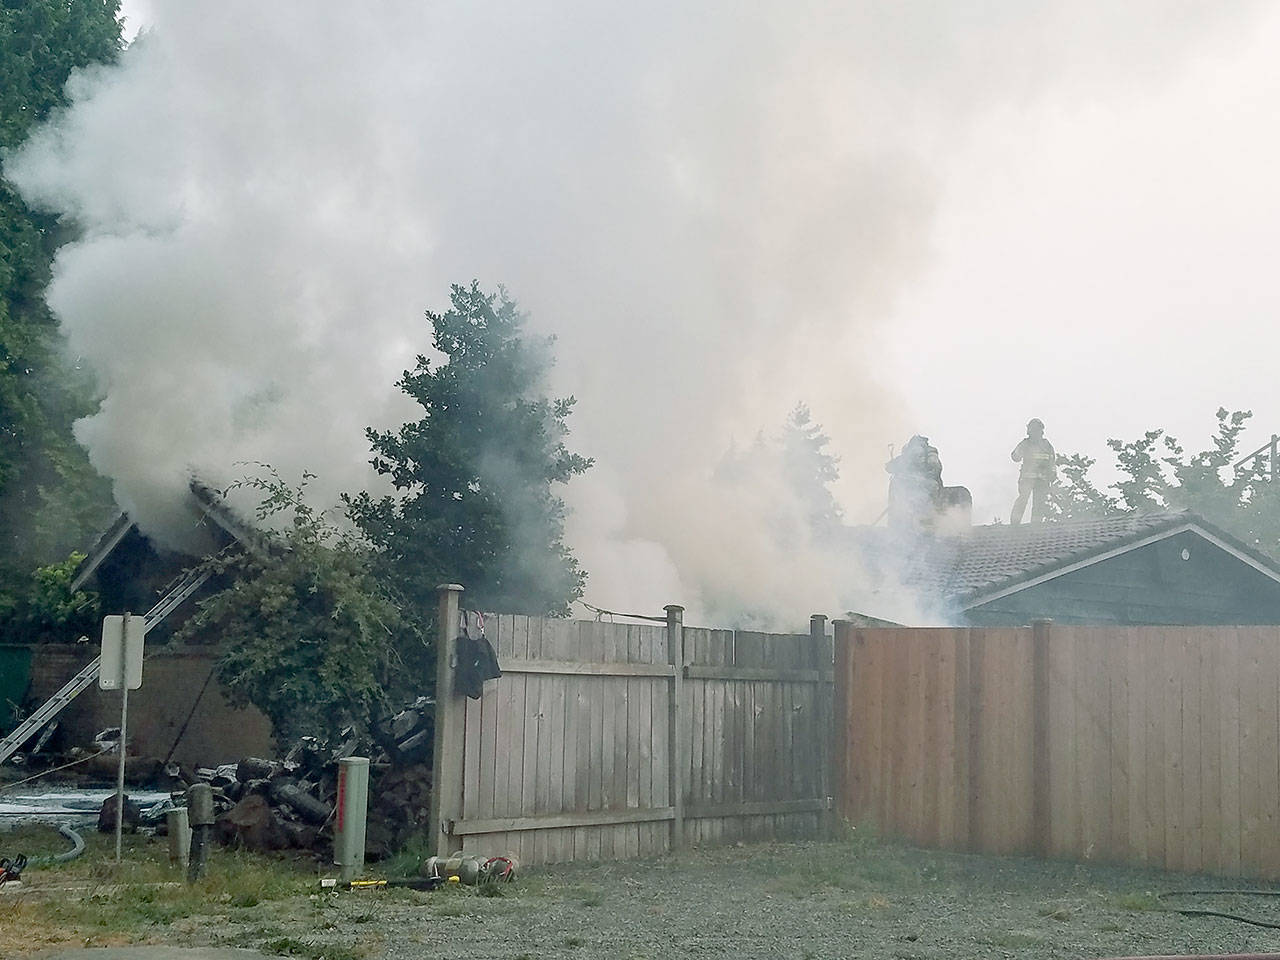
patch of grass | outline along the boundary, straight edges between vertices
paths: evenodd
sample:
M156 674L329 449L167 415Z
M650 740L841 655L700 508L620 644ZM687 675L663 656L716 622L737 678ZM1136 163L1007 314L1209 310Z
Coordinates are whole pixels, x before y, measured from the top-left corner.
M421 864L431 855L430 841L425 834L419 834L410 838L400 850L390 858L379 864L379 872L389 877L419 877Z
M583 946L585 942L584 938L577 936L570 936L565 939L565 946L567 947L574 948Z
M358 949L341 945L312 943L292 937L282 937L262 943L262 951L279 955L300 957L310 960L364 960L364 953Z
M186 885L184 870L169 864L164 840L127 836L121 864L114 863L114 840L111 836L85 832L86 852L82 857L69 863L28 868L24 879L28 894L7 906L6 919L23 932L29 948L74 943L78 945L117 945L143 941L189 917L232 917L231 911L255 909L271 901L301 901L315 881L314 867L303 862L211 848L207 876L195 885ZM67 843L60 837L17 831L6 838L14 848L28 850L32 856L61 851ZM1 943L0 955L11 955Z

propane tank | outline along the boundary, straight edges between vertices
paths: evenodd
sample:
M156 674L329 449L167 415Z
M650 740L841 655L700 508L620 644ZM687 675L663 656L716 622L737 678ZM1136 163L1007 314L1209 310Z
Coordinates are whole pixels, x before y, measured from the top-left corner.
M456 855L449 857L432 856L423 861L419 872L425 877L442 879L448 882L458 882L472 885L492 881L508 881L513 879L517 865L514 858L506 857L483 858L472 855Z

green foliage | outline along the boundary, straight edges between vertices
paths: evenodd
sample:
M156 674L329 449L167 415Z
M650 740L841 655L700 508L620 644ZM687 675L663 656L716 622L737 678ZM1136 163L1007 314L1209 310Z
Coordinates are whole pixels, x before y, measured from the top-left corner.
M1107 440L1122 478L1107 488L1115 494L1097 488L1087 474L1096 461L1083 455L1059 456L1059 469L1064 481L1056 492L1053 505L1057 516L1070 519L1169 510L1190 510L1258 549L1280 556L1280 485L1269 482L1263 462L1253 461L1235 469L1234 464L1240 459L1239 440L1252 414L1248 411L1217 410L1217 428L1207 449L1189 455L1181 443L1161 430L1151 430L1133 441Z
M384 715L401 682L430 675L425 666L429 653L422 629L373 575L370 550L360 538L338 528L304 500L308 474L293 488L267 467L267 475L245 479L232 486L256 488L263 495L257 516L269 529L252 543L236 546L204 562L224 587L199 603L196 612L177 634L180 641L214 637L225 646L219 673L235 702L256 704L271 720L278 738L285 742L303 734L334 738L348 723L363 731Z
M551 339L531 339L524 334L525 317L505 291L486 295L475 281L470 287L452 286L450 308L443 313L426 313L434 331L433 344L448 360L436 366L422 355L397 385L422 407L423 417L392 432L369 431L375 471L390 478L399 495L375 499L364 493L347 499L350 515L378 550L393 583L420 609L431 609L437 584L458 581L468 589L468 603L486 609L529 614L564 614L582 592L585 577L563 540L565 507L555 488L588 469L592 462L567 450L565 442L573 398L548 400L542 384L551 362Z
M82 544L109 518L111 503L108 485L95 473L71 434L71 423L91 409L91 391L87 378L63 357L56 324L42 298L54 252L66 235L54 217L28 209L8 182L0 178L0 594L21 591L34 565L48 562ZM66 103L64 89L71 70L114 59L121 47L117 0L0 0L0 149L16 148L35 125Z
M70 591L75 572L86 555L74 552L66 560L37 568L26 583L15 584L16 589L0 591L0 621L6 643L72 642L82 636L94 636L100 620L100 606L97 594L89 591Z

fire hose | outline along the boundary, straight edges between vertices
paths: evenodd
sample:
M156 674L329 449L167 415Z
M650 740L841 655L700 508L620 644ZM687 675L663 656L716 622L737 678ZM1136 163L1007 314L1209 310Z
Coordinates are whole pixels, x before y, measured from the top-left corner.
M29 866L41 866L67 862L80 856L85 851L85 842L78 832L68 825L58 826L58 832L72 843L72 848L64 853L30 858L20 853L12 858L0 858L0 886L10 883L20 883L23 870Z
M1213 917L1231 920L1267 929L1280 929L1280 923L1272 922L1231 913L1201 908L1185 908L1173 906L1162 906L1167 899L1182 896L1223 896L1228 895L1274 897L1280 897L1280 890L1238 889L1193 889L1168 891L1157 894L1156 899L1161 902L1163 911L1189 917Z

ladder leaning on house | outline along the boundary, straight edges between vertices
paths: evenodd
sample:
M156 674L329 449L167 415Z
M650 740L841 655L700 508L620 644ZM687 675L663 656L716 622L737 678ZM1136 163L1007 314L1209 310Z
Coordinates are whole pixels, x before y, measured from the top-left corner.
M99 677L101 658L96 657L87 664L56 693L7 736L0 740L0 765L5 762L30 739ZM146 629L150 631L197 590L210 575L207 571L193 570L187 572L177 583L145 616Z

